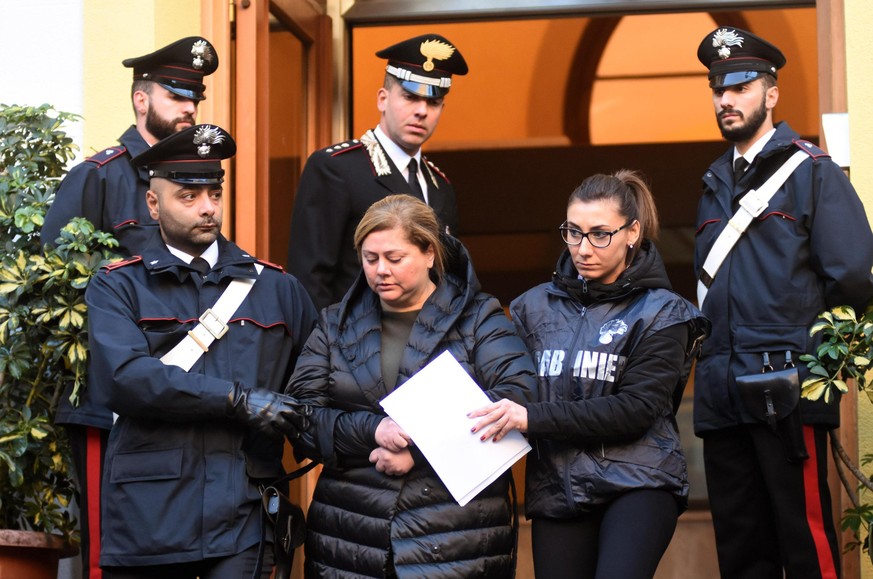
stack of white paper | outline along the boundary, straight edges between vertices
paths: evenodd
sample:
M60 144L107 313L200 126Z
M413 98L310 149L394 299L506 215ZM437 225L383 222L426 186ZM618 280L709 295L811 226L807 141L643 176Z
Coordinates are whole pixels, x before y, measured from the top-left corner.
M466 413L490 403L490 400L452 355L447 350L380 402L388 414L413 440L432 466L457 502L463 506L532 449L523 435L515 430L496 443L491 439L482 443L479 433L472 433L471 429L479 419L467 418Z

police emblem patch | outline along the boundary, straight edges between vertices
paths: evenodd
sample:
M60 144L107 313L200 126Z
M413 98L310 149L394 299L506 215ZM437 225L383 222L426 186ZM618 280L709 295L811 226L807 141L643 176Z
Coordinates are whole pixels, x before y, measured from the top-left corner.
M619 319L614 319L607 322L601 327L599 332L600 334L599 342L602 344L610 344L613 340L613 336L618 335L622 335L626 333L628 329L627 323Z

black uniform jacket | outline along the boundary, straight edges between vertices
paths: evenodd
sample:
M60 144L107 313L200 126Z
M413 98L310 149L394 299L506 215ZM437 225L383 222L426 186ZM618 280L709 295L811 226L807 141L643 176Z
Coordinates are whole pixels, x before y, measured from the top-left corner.
M762 372L764 352L768 353L773 368L782 369L787 351L796 363L801 354L814 351L819 341L809 337L808 330L819 312L843 304L861 308L873 295L873 238L863 205L843 172L823 151L800 138L786 123L782 123L735 187L732 177L732 148L712 164L703 178L703 193L698 208L695 265L698 272L715 241L737 209L738 200L749 188L759 188L798 148L810 154L771 199L767 208L751 223L718 270L703 305L703 312L713 323L712 337L704 343L695 374L694 422L697 434L755 421L744 408L736 390L735 377ZM804 424L839 425L839 404L802 400L800 410ZM808 375L805 364L800 363L801 380Z
M306 548L306 577L346 578L385 577L392 560L398 578L510 577L513 571L511 555L513 544L507 473L461 508L420 453L413 453L417 464L404 476L389 476L377 471L367 458L376 445L374 431L385 415L378 401L389 393L381 377L381 304L361 275L342 302L322 310L317 326L305 347L286 392L315 404L312 429L302 436L295 450L326 462L309 509ZM533 398L535 383L532 359L496 299L481 292L466 252L455 239L447 239L455 254L441 283L423 306L413 327L399 367L398 386L438 355L449 350L492 400L508 398L524 405Z
M157 224L150 216L146 202L146 192L149 187L149 178L146 169L133 167L131 163L132 158L150 148L134 126L132 126L119 138L120 146L112 147L97 153L71 169L59 187L54 201L48 211L41 232L41 241L43 245L55 242L62 228L74 217L85 217L99 230L112 233L119 241L119 253L126 257L138 254L150 241L151 236L157 231Z
M360 264L353 247L354 232L362 216L373 203L392 194L410 194L411 190L406 180L381 147L371 130L360 139L338 144L313 153L308 160L303 172L295 199L291 226L287 270L302 282L318 309L339 301L351 285L360 270ZM458 219L454 189L443 173L423 157L422 168L428 188L428 200L440 221L449 231L456 234Z
M162 363L159 358L179 343L206 309L213 306L233 278L256 277L255 259L221 237L219 261L204 277L170 253L164 245L148 247L140 257L102 269L85 290L89 314L90 361L88 386L95 401L119 415L109 434L102 489L102 532L101 565L130 566L171 564L236 554L258 543L260 495L257 485L281 476L283 439L257 435L225 417L226 400L232 383L278 391L284 387L317 315L301 284L275 266L267 265L230 321L227 333L213 343L188 372Z

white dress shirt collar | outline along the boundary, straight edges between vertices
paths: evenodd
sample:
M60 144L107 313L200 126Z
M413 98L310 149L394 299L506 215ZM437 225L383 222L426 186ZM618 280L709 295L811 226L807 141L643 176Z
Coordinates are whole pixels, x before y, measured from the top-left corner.
M216 239L200 256L208 262L211 268L214 267L217 262L218 256L218 243ZM168 250L174 255L189 265L195 257L183 251L169 245L167 245Z

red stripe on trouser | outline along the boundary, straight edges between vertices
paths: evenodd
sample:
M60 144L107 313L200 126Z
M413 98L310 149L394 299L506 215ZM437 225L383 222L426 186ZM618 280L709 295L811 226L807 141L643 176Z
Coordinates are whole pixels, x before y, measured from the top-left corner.
M809 459L803 462L803 478L807 523L816 548L822 579L838 579L831 549L825 530L822 509L822 497L820 493L818 474L818 462L819 458L814 435L814 426L804 425L803 430L805 445L809 452Z
M100 506L101 492L101 433L99 429L87 427L86 474L87 503L89 527L89 562L89 579L99 579L103 577L99 564L99 560L101 548L101 510Z

